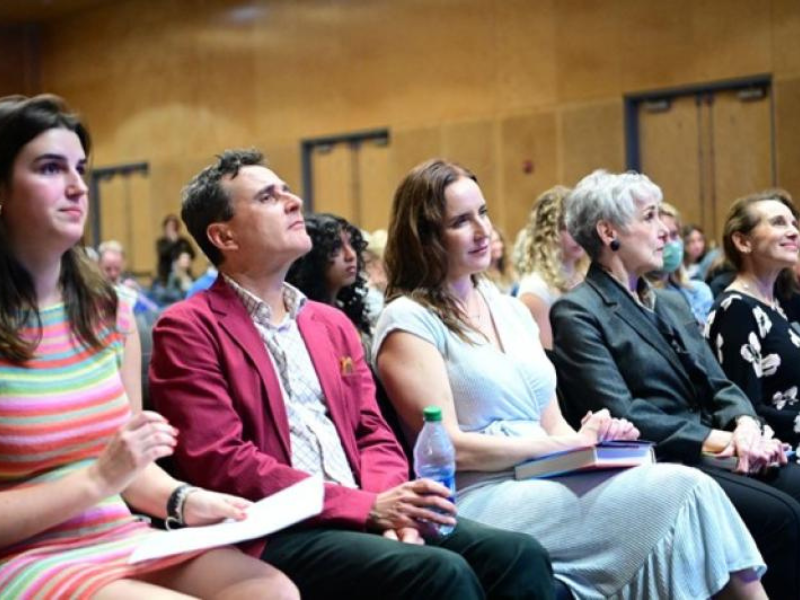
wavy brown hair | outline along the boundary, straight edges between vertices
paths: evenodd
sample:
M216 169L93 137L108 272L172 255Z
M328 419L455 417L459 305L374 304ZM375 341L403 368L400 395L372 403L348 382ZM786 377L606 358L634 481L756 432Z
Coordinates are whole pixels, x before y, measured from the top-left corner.
M798 219L798 212L788 191L778 188L773 188L745 196L734 201L729 210L723 229L723 244L725 259L737 272L741 272L744 266L741 253L736 246L733 240L734 234L739 233L747 235L760 223L760 216L751 208L756 204L763 201L772 200L780 202L786 206L794 217ZM797 278L792 268L786 268L781 271L776 282L776 290L780 296L785 298L798 290Z
M99 349L105 346L99 335L103 327L115 328L118 299L112 285L105 280L96 265L87 256L82 245L76 245L65 252L61 259L60 286L71 330L78 340L89 347ZM15 96L0 98L0 189L8 193L12 185L14 161L27 144L47 130L61 128L74 132L78 137L85 153L89 155L91 144L89 133L77 115L73 114L63 100L54 95L42 95L34 97ZM16 363L22 363L31 359L41 339L41 321L33 277L15 256L8 242L4 219L0 213L0 329L0 355ZM33 324L39 329L38 335L28 341L19 336L20 329Z
M408 173L395 192L390 218L388 238L384 257L388 281L386 293L387 302L404 294L434 312L448 328L463 340L468 341L468 331L475 331L463 318L463 314L456 299L445 285L448 269L448 255L443 243L446 208L445 189L460 178L468 178L477 182L475 175L460 165L440 159L432 159L417 166Z

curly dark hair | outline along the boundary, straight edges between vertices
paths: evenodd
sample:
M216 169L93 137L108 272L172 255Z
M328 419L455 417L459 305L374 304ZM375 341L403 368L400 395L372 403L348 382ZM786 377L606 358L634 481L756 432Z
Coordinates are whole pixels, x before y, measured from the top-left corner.
M367 245L359 229L343 218L329 213L318 213L305 216L306 228L313 244L312 249L305 255L293 263L285 280L299 289L310 299L328 304L330 295L326 285L325 273L333 257L342 247L341 233L349 233L351 245L357 256L357 276L354 283L341 289L336 298L336 306L344 312L361 333L369 334L371 329L365 305L367 286L364 274L364 261L363 252Z

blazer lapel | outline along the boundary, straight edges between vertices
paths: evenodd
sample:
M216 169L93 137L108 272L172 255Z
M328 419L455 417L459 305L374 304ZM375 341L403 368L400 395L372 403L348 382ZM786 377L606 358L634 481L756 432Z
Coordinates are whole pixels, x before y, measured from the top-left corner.
M685 371L670 345L656 326L635 303L628 293L597 265L593 263L590 268L586 280L597 292L613 312L634 331L636 335L667 359L675 370L681 374Z
M266 390L267 404L264 408L270 412L279 434L279 440L287 457L291 457L290 440L288 418L278 377L264 344L250 316L236 293L220 277L211 289L209 295L209 305L218 316L220 325L230 337L231 341L242 349L244 355L258 372ZM261 390L253 390L253 399L262 398ZM241 368L248 368L245 364Z
M298 315L298 327L305 343L316 372L332 420L339 434L340 439L350 459L351 467L356 463L354 454L355 449L350 447L349 441L352 436L343 404L344 392L342 382L342 361L350 357L338 356L342 353L336 349L327 333L327 328L317 320L313 307L307 304Z

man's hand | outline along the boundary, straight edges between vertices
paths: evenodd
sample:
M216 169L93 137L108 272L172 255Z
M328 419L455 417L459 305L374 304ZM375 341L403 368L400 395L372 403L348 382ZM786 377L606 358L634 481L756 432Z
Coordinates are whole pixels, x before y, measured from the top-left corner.
M388 529L383 532L383 537L384 537L406 543L417 545L424 545L425 541L418 530L414 528L403 528L398 530Z
M428 479L420 479L401 484L378 495L368 518L368 528L382 532L392 529L396 538L405 541L403 529L418 529L418 520L424 520L443 525L455 525L456 506L447 499L451 492L447 487Z

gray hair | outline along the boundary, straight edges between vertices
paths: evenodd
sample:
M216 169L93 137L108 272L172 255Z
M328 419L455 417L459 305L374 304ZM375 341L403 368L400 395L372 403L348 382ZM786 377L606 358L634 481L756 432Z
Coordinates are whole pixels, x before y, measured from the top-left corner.
M106 253L114 253L124 257L125 255L124 249L122 245L119 241L115 240L109 240L103 242L98 246L97 253L100 258Z
M615 175L605 170L597 170L581 180L567 197L565 201L565 224L571 236L581 245L592 260L596 260L599 256L603 246L597 230L597 224L601 221L607 221L623 230L630 224L635 215L637 205L654 200L659 204L663 198L662 190L645 175L631 171Z

